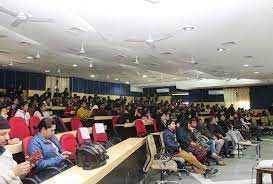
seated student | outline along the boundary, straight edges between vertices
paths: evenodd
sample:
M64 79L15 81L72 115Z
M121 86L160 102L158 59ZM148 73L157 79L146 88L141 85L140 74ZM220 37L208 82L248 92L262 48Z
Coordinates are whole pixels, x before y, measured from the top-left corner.
M215 169L209 169L204 165L198 161L194 155L186 151L188 149L186 148L180 148L179 144L176 139L176 125L174 121L167 121L167 127L169 127L165 129L163 133L163 137L167 152L173 155L183 158L186 161L193 165L195 169L195 171L202 174L206 177L210 176L219 171Z
M82 101L81 106L77 111L76 114L77 117L84 120L88 118L90 118L91 114L91 112L87 107L87 105L85 101Z
M67 151L63 152L62 151L60 144L55 135L55 128L56 126L54 121L50 118L46 118L42 119L38 126L38 130L39 130L38 134L34 136L29 145L29 151L30 155L35 153L37 151L41 151L42 155L42 158L38 161L36 165L39 170L49 167L63 167L62 164L63 164L65 159L68 158L71 153Z
M8 112L10 108L10 106L6 104L0 104L0 123L5 124L9 124L8 119L7 121L8 116ZM19 143L20 140L17 138L12 138L14 139L9 139L7 140L7 144L12 145L10 144L15 144Z
M72 103L70 100L67 102L67 106L64 112L64 116L67 117L73 116L75 113L75 111L72 105Z
M39 118L41 120L44 118L49 118L50 116L50 115L46 108L46 104L45 103L41 103L40 105L39 103L38 109L37 107L33 115L34 116L35 116Z
M25 120L26 123L28 127L29 124L30 116L30 115L28 111L28 102L26 101L19 103L18 108L14 116L15 117L19 117Z
M9 137L8 135L10 130L9 124L5 121L0 121L0 183L3 184L22 184L20 177L22 178L23 177L30 172L31 168L31 164L27 161L19 164L17 164L15 160L13 160L12 154L7 150L3 147L7 144Z
M220 151L218 153L217 148L218 140L212 137L206 137L206 136L201 134L201 133L197 128L197 123L195 119L192 119L189 123L192 129L192 134L194 138L195 139L197 144L203 147L208 149L210 153L210 157L215 159L216 160L218 165L222 166L226 165L223 161L219 154L221 150L223 145L224 145L224 140L222 140L221 145Z

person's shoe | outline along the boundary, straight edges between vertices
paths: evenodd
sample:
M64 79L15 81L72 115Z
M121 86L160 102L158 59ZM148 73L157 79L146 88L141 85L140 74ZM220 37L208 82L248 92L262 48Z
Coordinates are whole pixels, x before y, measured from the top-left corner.
M255 139L260 142L263 141L263 140L259 138Z
M206 178L208 178L214 175L218 172L218 169L210 168L212 169L207 169L205 173L202 175Z
M227 164L223 161L219 161L218 160L217 165L221 166L225 166Z

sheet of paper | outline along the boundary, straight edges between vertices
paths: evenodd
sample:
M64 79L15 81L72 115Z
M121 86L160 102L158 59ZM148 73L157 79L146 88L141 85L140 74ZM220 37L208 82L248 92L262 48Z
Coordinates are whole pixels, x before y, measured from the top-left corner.
M85 127L83 127L79 128L79 129L81 133L82 139L90 139L90 134L89 129Z
M102 123L95 123L96 134L97 133L105 133L105 131L104 124Z

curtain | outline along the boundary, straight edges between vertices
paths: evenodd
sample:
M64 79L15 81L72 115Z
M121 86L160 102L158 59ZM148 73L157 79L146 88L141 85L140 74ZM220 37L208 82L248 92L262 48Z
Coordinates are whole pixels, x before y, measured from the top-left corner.
M46 89L48 88L52 89L51 90L52 95L54 93L56 88L59 88L59 92L63 92L65 88L68 88L68 90L70 89L69 86L69 78L61 77L50 76L46 76Z
M224 89L224 98L225 106L228 107L232 104L233 104L235 109L240 108L249 109L250 107L250 91L248 87L245 87L241 88L228 88Z

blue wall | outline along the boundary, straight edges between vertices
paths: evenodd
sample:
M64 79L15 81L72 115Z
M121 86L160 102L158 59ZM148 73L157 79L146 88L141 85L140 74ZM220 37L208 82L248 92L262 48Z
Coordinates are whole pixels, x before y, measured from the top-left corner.
M182 90L176 89L175 85L170 87L166 87L150 88L145 88L143 89L144 95L149 96L162 96L171 95L172 93L187 92L189 93L189 95L181 96L174 96L172 97L178 99L183 99L184 101L191 102L224 102L224 95L209 95L208 92L210 90L215 90L213 89L202 89L186 90ZM170 93L156 93L156 89L160 89L161 88L169 88ZM220 90L218 87L217 90Z
M254 86L250 87L250 102L251 108L267 108L272 105L273 101L273 85L267 85L265 86Z
M0 88L3 89L16 88L21 85L24 90L45 90L46 84L46 78L45 74L40 73L24 72L20 71L16 71L0 69Z
M95 81L79 78L74 77L70 77L70 87L72 92L86 93L89 94L96 94L115 95L130 96L130 85L118 83L114 83L106 82Z

